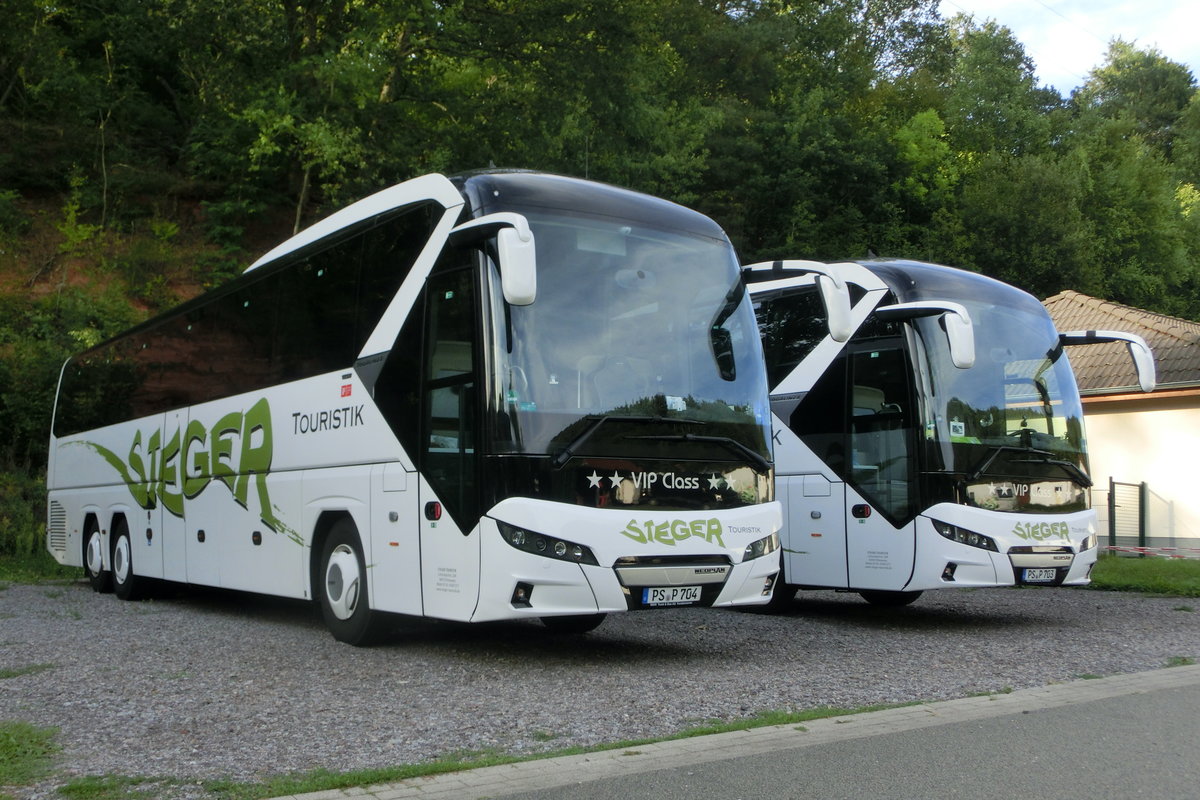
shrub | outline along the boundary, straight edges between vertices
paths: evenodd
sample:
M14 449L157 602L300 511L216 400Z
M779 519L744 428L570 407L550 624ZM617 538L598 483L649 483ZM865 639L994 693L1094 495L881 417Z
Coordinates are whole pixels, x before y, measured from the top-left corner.
M45 526L45 485L43 477L12 471L0 472L0 556L24 556L34 554L44 548Z

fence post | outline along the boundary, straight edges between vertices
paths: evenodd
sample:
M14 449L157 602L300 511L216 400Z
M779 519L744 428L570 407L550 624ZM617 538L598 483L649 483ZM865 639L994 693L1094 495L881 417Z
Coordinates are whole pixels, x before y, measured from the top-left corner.
M1109 477L1109 489L1107 501L1108 507L1108 543L1110 547L1116 547L1116 501L1115 482L1112 476Z
M1145 548L1147 545L1147 530L1149 523L1149 487L1147 482L1140 482L1139 487L1138 533L1139 541L1139 547Z

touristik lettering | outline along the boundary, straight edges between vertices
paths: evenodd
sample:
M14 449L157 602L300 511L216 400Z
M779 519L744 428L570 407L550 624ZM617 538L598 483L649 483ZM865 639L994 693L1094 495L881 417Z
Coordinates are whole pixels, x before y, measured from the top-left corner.
M300 435L360 426L364 424L363 415L364 405L359 405L311 412L296 412L292 414L294 430L294 434Z

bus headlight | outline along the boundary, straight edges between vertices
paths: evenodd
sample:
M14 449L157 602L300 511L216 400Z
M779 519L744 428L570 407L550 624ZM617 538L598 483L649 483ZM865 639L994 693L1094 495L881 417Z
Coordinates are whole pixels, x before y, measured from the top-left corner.
M935 520L931 520L938 533L949 540L978 548L995 552L999 552L997 545L993 539L985 535L960 527Z
M502 537L512 547L527 553L574 563L598 565L596 558L588 547L517 527L497 520L497 524Z
M743 556L743 561L746 561L759 558L774 552L780 548L780 542L777 532L749 544L745 549Z
M1080 546L1079 552L1082 553L1097 547L1098 543L1098 538L1097 534L1093 533L1085 537Z

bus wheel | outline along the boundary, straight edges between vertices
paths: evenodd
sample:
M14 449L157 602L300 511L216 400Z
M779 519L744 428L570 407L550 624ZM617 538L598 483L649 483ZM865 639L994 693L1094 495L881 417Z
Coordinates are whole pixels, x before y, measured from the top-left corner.
M571 634L584 634L596 629L605 619L607 615L603 613L593 614L541 617L541 620L545 627L554 633Z
M93 517L89 519L84 532L84 569L93 590L102 593L112 592L112 577L110 572L103 567L103 553L104 543L98 524Z
M327 627L337 640L356 646L371 644L378 636L378 614L369 609L365 561L357 532L352 521L344 517L335 523L322 549L318 594L323 617Z
M113 522L114 543L112 557L112 580L114 593L123 600L137 600L142 596L145 580L135 575L133 569L133 550L127 524L122 518Z
M883 607L899 607L909 605L921 596L922 591L893 591L865 590L858 592L867 602L873 605Z

